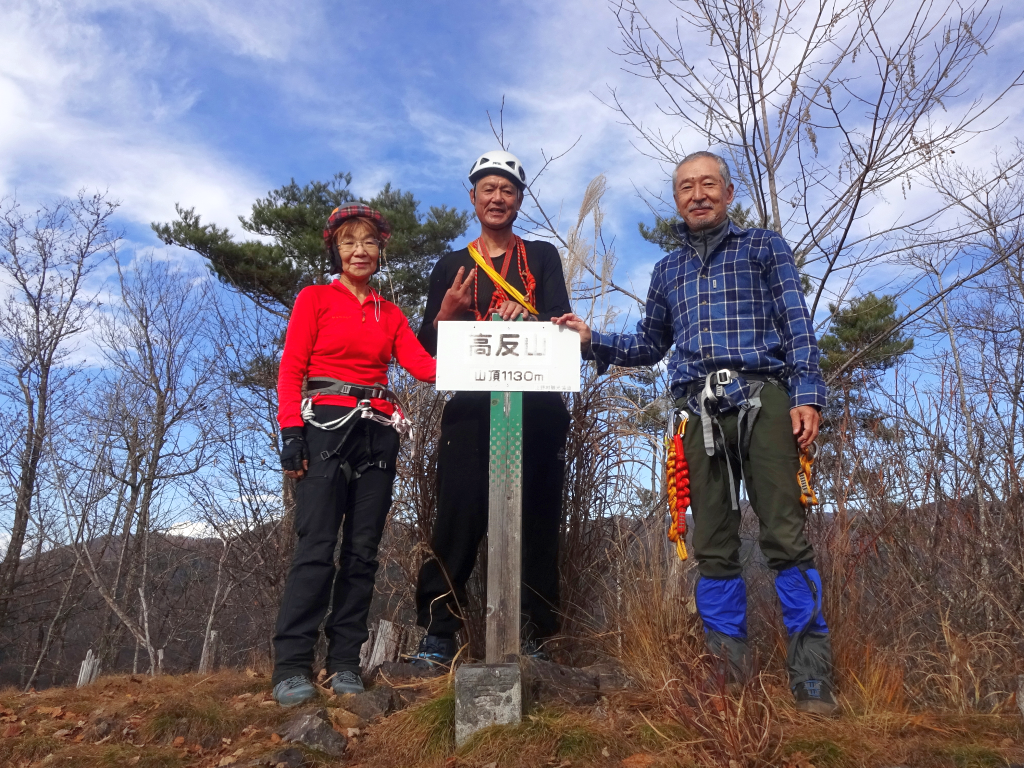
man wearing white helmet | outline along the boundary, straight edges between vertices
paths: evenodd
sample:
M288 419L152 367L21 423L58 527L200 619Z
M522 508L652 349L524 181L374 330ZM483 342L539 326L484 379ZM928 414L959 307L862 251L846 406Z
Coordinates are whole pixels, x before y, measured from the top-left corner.
M571 311L559 254L549 242L523 240L512 231L526 189L526 174L519 160L509 152L497 151L481 155L470 170L470 199L482 228L479 238L464 249L441 256L432 271L423 324L417 336L429 353L436 354L438 321L451 320L488 320L494 312L505 319L548 320ZM465 604L465 585L473 568L480 543L487 530L490 397L488 392L459 392L446 404L442 417L438 465L438 505L431 543L433 555L421 567L417 590L418 623L428 631L413 662L423 667L448 665L456 653L454 635L461 627ZM558 392L526 392L523 397L523 514L522 593L523 653L545 658L543 643L558 631L558 534L569 414ZM497 285L475 262L471 249L503 278Z

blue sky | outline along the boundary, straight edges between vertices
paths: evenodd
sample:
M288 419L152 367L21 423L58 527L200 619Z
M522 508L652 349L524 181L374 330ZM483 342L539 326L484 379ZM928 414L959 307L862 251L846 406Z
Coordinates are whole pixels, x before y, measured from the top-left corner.
M578 146L552 169L538 190L549 210L562 212L563 232L574 218L586 183L598 173L608 174L605 231L616 238L620 279L642 293L658 250L638 238L635 223L653 218L635 189L667 189L667 169L634 148L635 133L595 97L613 86L638 114L657 125L656 94L642 81L622 71L615 18L604 0L569 2L257 2L194 0L69 0L61 3L7 1L0 28L0 191L30 202L85 187L105 189L122 202L121 218L136 246L156 246L147 224L172 219L176 202L195 207L206 220L234 228L255 197L290 180L325 179L338 170L352 172L355 192L370 196L387 181L414 194L425 203L467 207L463 178L477 155L496 146L485 113L496 114L504 96L506 135L529 171L540 166L541 150L557 154L580 138ZM1018 38L1024 27L1024 10L1007 8L996 43L971 83L980 89L988 77L1019 62ZM1006 113L1008 121L978 152L1018 134L1019 96ZM672 6L654 1L648 5L667 18Z

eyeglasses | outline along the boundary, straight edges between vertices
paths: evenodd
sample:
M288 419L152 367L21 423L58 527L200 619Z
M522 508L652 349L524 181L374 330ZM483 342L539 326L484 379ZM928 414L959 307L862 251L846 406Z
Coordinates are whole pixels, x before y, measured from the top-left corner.
M379 242L375 240L354 241L350 240L340 240L337 245L340 251L347 253L355 252L360 245L365 252L371 254L379 252L380 248Z

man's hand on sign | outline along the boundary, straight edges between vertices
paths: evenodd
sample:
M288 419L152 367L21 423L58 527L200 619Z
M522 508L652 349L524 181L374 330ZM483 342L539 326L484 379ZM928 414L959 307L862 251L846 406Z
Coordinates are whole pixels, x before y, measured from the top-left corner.
M569 313L556 318L552 318L552 323L559 325L564 325L580 334L580 340L581 352L588 352L591 344L591 330L584 320L574 313Z
M500 315L504 321L514 320L520 316L525 320L534 320L534 318L525 307L511 300L506 300L496 309L496 313Z
M821 418L819 411L813 406L806 405L792 408L790 412L794 435L801 450L808 448L814 441L818 435Z
M465 267L460 267L451 286L446 292L439 310L433 322L435 329L439 321L445 321L455 319L467 311L471 309L473 300L472 290L476 271L475 267L466 274Z

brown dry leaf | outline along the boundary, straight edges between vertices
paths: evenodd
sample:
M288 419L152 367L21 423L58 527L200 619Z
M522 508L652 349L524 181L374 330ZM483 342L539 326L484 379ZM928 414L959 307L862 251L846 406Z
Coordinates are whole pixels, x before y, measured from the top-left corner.
M784 768L815 768L814 764L809 759L807 756L800 752L796 752L788 757L786 762Z
M17 722L18 716L14 713L0 717L0 723L8 723Z
M182 747L185 743L185 738L182 736L178 736L173 739L172 746L175 747Z
M256 677L257 673L251 668L246 668L245 673L246 677L250 678L251 679Z
M641 753L637 753L622 760L620 765L624 768L649 768L656 762L656 758L652 755Z
M328 709L330 719L334 729L341 733L345 733L346 729L359 728L363 728L366 724L364 720L350 711L340 708L334 707Z
M3 737L6 738L16 737L22 734L25 728L20 724L15 723L7 725L3 732Z
M1014 742L1012 738L1007 737L1000 742L1000 746L1005 749L1013 746Z
M280 735L276 733L272 733L270 737L270 742L276 744L281 742L281 737Z
M232 756L228 756L223 758L216 764L220 767L235 765L237 760Z
M133 757L128 761L129 766L130 765L135 765L139 763L141 755L137 755Z

